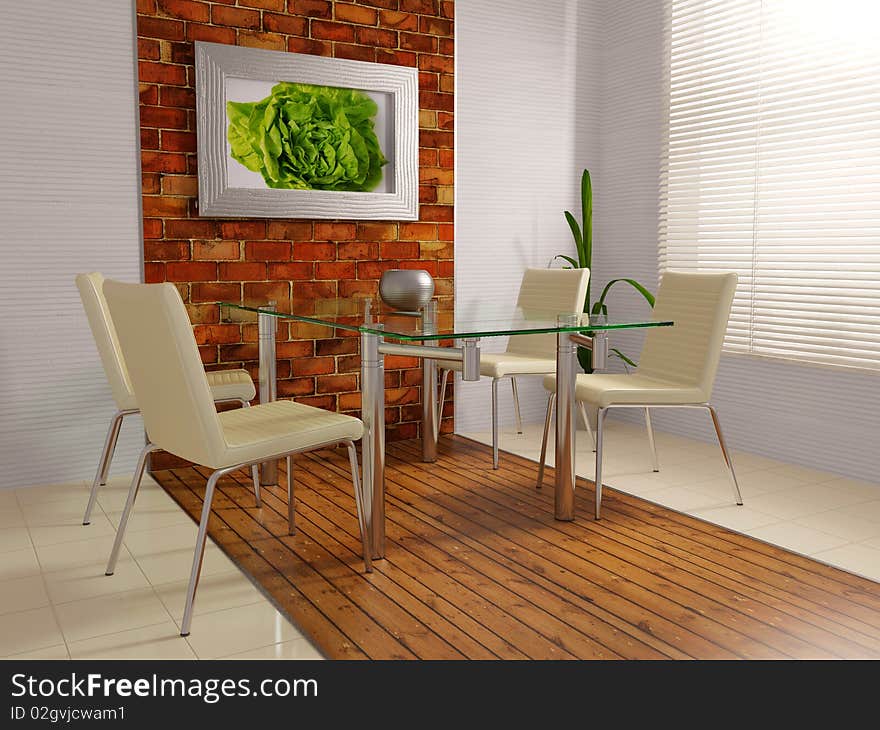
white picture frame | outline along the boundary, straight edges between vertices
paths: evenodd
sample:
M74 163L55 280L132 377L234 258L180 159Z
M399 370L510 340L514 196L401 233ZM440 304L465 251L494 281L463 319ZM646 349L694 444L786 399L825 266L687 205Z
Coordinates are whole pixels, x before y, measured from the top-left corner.
M415 68L195 41L198 186L198 210L201 217L292 218L402 220L417 220L419 215L418 124L418 74ZM377 102L377 138L387 163L382 167L382 179L372 191L359 191L273 188L231 156L228 131L227 101L257 101L263 91L282 81L362 91Z

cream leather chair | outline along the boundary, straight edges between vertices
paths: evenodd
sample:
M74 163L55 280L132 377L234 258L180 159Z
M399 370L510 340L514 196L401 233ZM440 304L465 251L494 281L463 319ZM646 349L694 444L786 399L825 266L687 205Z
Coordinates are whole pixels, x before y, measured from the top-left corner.
M580 403L588 403L598 408L596 439L595 517L599 520L602 492L602 458L604 419L611 408L644 408L655 472L659 469L649 412L649 408L697 408L709 410L732 484L736 505L742 505L742 499L729 453L724 441L717 413L710 400L737 282L736 273L692 273L665 271L656 297L654 314L657 319L674 321L673 327L648 329L637 371L631 374L581 374L576 379L576 400ZM544 431L537 486L542 485L547 441L556 388L555 374L544 378L544 387L551 391Z
M554 333L510 336L506 351L499 353L480 353L480 375L492 378L492 424L493 468L499 469L498 382L504 378L510 378L513 395L518 434L523 432L515 375L545 375L556 371L557 338ZM520 286L516 306L521 309L526 318L555 320L558 314L582 313L590 273L588 269L564 269L530 268L525 271ZM461 364L443 360L439 407L442 414L449 371L461 371ZM582 410L587 428L589 424Z
M102 290L104 275L95 272L78 274L75 279L81 299L117 409L109 427L83 519L83 525L88 525L99 487L106 484L109 469L124 417L140 412L137 401L132 390L125 362L119 347L118 339L108 311ZM249 406L256 393L252 379L247 371L239 369L207 373L208 380L215 403L236 402L245 407ZM260 505L258 469L254 466L253 474L256 503Z
M291 454L339 444L347 445L350 462L366 571L372 570L354 440L362 438L363 424L360 419L284 400L218 413L214 407L213 398L183 301L173 284L130 284L106 281L104 290L134 391L139 401L149 442L141 454L120 522L106 574L112 576L127 524L137 494L148 454L158 448L214 470L207 482L181 630L183 637L190 633L193 603L202 561L213 494L219 478L242 467L287 456L288 528L293 535L294 511Z

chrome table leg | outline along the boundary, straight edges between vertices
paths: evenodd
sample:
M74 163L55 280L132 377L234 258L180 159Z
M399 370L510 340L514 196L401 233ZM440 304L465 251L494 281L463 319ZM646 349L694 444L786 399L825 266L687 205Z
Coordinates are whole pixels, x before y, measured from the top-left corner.
M437 442L439 435L437 380L437 362L434 358L422 357L422 452L423 462L435 462L437 458ZM422 331L427 334L436 332L436 302L431 301L424 307L423 314ZM437 340L425 340L422 345L430 347L438 347Z
M556 409L555 497L555 519L570 521L574 519L575 457L575 410L576 346L566 331L557 334L557 365L556 380L557 386ZM557 322L561 326L571 326L579 323L579 315L560 315Z
M365 501L365 520L371 548L371 557L375 559L383 558L385 553L384 498L385 425L384 416L384 357L379 351L381 336L366 332L361 332L361 390L362 396L361 419L364 425L364 433L362 439L362 476Z
M277 395L276 360L276 341L277 319L274 315L259 313L258 319L259 371L259 397L260 403L266 403L276 400ZM273 460L260 464L260 482L264 485L277 485L277 462ZM275 309L275 302L270 302L263 309Z

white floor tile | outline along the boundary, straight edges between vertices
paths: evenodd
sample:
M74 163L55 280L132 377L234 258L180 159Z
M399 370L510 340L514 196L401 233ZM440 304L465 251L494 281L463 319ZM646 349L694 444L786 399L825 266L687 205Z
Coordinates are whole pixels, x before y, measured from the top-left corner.
M309 660L323 660L323 656L306 638L274 644L221 658L241 660L284 659Z
M31 541L28 529L25 527L8 527L0 529L0 553L18 550L23 550L31 547Z
M36 503L47 503L59 501L68 501L74 498L87 499L90 483L81 481L73 483L65 484L32 486L19 488L14 491L19 504L23 506ZM83 502L83 509L86 503Z
M4 628L0 635L0 656L23 653L55 646L64 643L64 639L51 607L43 607L4 615L0 624Z
M822 561L876 581L880 581L880 550L861 544L849 544L828 550L815 553L811 556Z
M132 659L189 660L197 658L187 641L179 635L179 629L171 619L153 625L68 643L72 659Z
M0 489L0 510L18 509L19 503L14 489Z
M266 598L251 582L246 576L239 571L207 575L203 575L200 579L194 603L194 615L257 603L266 602ZM177 621L182 620L188 581L184 580L155 586L156 592L170 614Z
M31 660L66 660L70 658L66 644L59 644L52 646L12 655L1 658L11 660L20 660L24 659Z
M292 640L302 638L302 634L281 614L267 602L218 611L195 616L192 623L190 636L186 638L200 659L213 658L242 652Z
M856 504L838 508L838 510L841 514L854 516L862 519L871 521L876 523L880 523L880 499L867 502L861 502Z
M148 588L150 584L134 560L127 553L120 556L112 576L105 575L105 560L100 563L69 568L61 571L43 573L49 595L54 605L130 591L139 588Z
M95 565L96 573L100 567L101 574L108 560L114 542L115 536L90 537L90 526L80 528L82 539L60 544L38 545L36 549L43 572L54 572ZM120 559L128 554L124 546L120 551Z
M852 514L848 514L842 510L831 510L817 513L798 518L794 522L844 539L850 542L859 542L874 537L880 537L880 522L865 519Z
M6 551L0 555L0 580L11 580L40 574L41 568L37 556L32 547L27 547L17 550Z
M16 503L0 508L0 531L14 527L23 527L26 525L23 514Z
M692 510L688 512L694 516L744 534L756 528L778 523L778 518L753 510L746 506L740 506L732 503L726 506Z
M644 496L646 500L669 507L671 509L682 512L689 512L700 509L710 509L726 506L724 500L716 496L707 495L697 491L680 487L671 487L666 489L654 491Z
M60 626L68 643L166 622L171 618L151 587L55 605Z
M810 555L841 546L849 542L845 539L791 522L781 522L775 524L759 527L749 530L749 535L764 541L793 551L805 555Z
M49 605L49 598L46 592L42 575L34 575L27 577L0 582L0 614L24 611ZM2 624L2 618L0 618L0 624Z

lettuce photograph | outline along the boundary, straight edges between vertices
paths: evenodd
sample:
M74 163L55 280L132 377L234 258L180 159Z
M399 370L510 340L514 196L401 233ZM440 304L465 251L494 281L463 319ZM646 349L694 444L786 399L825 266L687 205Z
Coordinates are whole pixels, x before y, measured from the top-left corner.
M366 192L373 191L382 179L384 167L387 163L374 128L378 109L375 101L360 90L287 82L274 84L268 97L256 102L227 101L226 107L228 122L227 134L231 157L247 169L260 174L268 188Z

